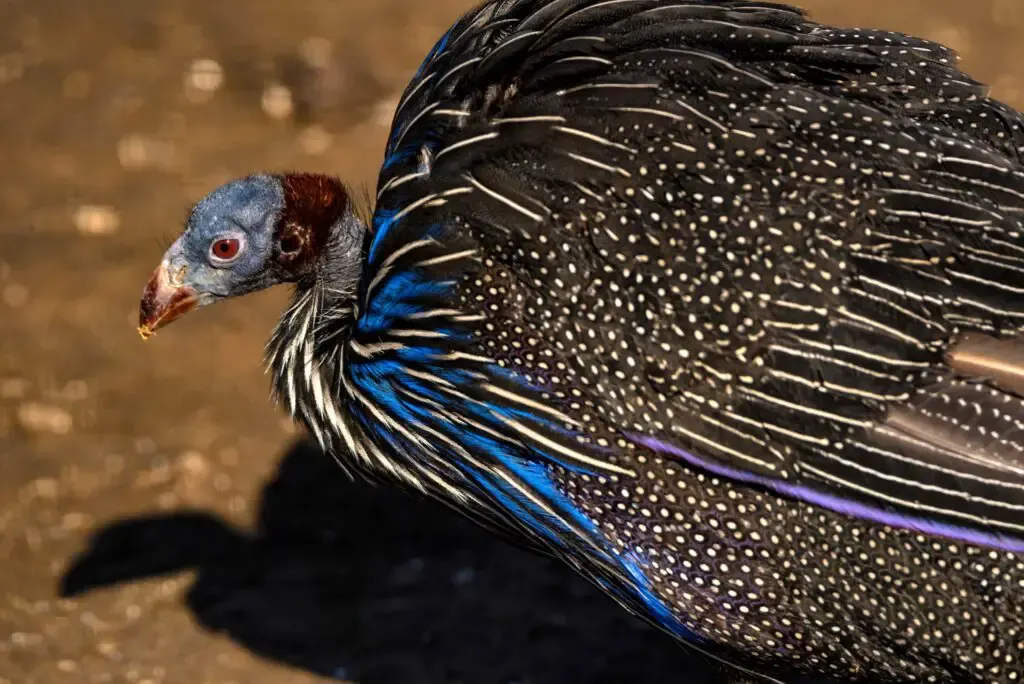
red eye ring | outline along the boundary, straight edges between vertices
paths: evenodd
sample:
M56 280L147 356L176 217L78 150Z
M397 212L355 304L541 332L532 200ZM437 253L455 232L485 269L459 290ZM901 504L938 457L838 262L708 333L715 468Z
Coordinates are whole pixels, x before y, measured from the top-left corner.
M221 238L212 243L210 249L210 254L215 261L226 262L233 260L239 253L241 246L240 240L236 238Z

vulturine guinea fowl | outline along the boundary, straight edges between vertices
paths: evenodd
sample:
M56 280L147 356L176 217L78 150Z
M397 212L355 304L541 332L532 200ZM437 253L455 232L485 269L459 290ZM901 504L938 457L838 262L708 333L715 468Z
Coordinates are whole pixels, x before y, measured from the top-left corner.
M280 283L295 283L295 296L267 346L276 394L344 468L436 496L482 523L565 560L632 610L684 642L768 677L823 675L850 682L1013 682L1024 676L1024 327L1024 118L959 70L953 52L935 43L888 31L843 29L814 23L797 9L772 3L705 0L495 0L460 19L431 51L397 105L371 221L363 222L340 181L316 174L255 175L227 184L200 201L145 289L140 316L143 336L192 308Z

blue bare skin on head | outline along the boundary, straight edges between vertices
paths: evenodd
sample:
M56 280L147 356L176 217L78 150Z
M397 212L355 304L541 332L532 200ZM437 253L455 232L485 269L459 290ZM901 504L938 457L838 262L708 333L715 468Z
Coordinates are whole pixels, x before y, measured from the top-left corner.
M157 329L189 311L225 298L238 296L287 282L297 282L314 275L326 247L333 242L341 241L346 251L357 257L361 226L352 214L346 191L338 180L318 174L265 175L254 175L232 181L216 189L199 201L190 214L184 231L168 250L147 284L140 305L139 332L145 340ZM341 261L351 264L356 260L350 257Z
M275 224L284 206L284 196L280 182L271 176L253 176L225 184L202 199L190 214L185 231L166 254L172 273L175 266L187 266L187 277L194 287L214 297L225 297L249 292L264 286L267 262L272 258L271 247ZM237 240L241 243L234 259L222 259L211 253L211 247L219 240Z

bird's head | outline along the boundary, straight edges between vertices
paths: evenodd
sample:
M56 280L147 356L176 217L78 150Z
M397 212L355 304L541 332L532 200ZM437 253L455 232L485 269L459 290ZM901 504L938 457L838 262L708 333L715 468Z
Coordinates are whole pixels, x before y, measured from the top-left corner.
M254 175L227 183L210 193L194 207L179 238L171 245L145 287L140 306L139 331L144 339L188 311L224 299L260 290L281 283L298 283L315 277L326 268L355 269L359 263L363 226L353 211L348 193L337 179L317 174L289 174L285 175ZM334 262L327 266L328 251Z

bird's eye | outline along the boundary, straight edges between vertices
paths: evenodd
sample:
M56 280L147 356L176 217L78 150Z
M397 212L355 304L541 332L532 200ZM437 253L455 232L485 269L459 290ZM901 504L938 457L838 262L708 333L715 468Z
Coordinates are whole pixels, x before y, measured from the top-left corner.
M212 259L216 262L222 263L229 262L235 259L239 253L241 245L239 239L235 238L224 238L214 241L211 245L210 252Z
M285 255L292 255L298 252L302 246L301 242L297 236L291 235L283 236L279 243L280 251Z

